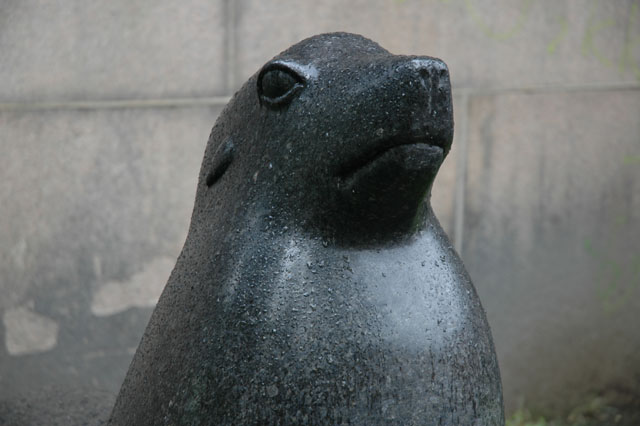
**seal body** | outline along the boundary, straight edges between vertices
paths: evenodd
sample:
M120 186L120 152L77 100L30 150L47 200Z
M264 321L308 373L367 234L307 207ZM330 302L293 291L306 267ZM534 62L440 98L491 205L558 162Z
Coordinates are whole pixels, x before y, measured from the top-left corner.
M445 64L435 58L392 55L375 43L355 34L336 33L316 36L298 43L266 64L235 95L214 126L204 156L190 229L185 245L138 348L115 405L110 422L116 425L172 424L181 425L238 424L349 424L504 425L500 376L486 317L467 273L429 206L431 182L451 145L453 126L449 77Z

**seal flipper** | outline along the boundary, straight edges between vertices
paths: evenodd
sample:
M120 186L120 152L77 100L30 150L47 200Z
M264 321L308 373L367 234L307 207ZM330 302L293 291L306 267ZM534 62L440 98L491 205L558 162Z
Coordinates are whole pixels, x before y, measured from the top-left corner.
M219 180L225 172L233 160L235 151L235 147L231 139L227 139L216 151L213 157L213 166L206 179L206 185L210 187Z

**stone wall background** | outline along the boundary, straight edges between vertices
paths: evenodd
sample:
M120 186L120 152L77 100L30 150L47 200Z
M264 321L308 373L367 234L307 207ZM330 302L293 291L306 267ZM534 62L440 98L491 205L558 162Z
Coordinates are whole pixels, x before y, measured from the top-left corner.
M442 58L451 67L456 124L454 148L435 184L433 200L435 211L464 258L488 314L501 366L507 411L523 405L549 412L566 410L590 393L611 387L633 387L640 383L640 133L640 0L368 0L303 2L296 0L187 0L180 2L141 0L88 1L0 0L0 399L51 386L97 388L116 393L155 303L186 236L200 162L211 126L231 94L266 61L298 40L316 33L341 30L364 34L394 53L425 54Z

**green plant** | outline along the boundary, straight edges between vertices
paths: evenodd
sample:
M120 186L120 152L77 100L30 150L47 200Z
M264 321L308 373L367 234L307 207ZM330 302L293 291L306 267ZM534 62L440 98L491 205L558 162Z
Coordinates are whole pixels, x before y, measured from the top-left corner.
M506 426L562 426L555 423L550 423L546 421L544 417L539 417L535 420L534 417L528 410L524 409L518 409L512 416L506 420Z

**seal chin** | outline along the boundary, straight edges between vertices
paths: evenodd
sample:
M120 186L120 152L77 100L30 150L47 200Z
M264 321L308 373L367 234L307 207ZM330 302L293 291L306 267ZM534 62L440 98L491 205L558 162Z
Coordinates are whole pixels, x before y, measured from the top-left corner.
M343 164L338 170L337 176L339 181L338 188L348 189L366 181L370 183L384 183L381 181L395 181L403 175L412 180L423 174L427 178L438 169L445 157L447 146L444 142L413 138L391 140L385 143L381 143L377 149Z
M336 202L331 206L341 214L323 215L323 221L328 217L339 218L329 227L336 231L337 238L341 238L345 244L355 244L359 241L369 243L373 241L381 242L390 240L402 235L410 235L415 227L423 222L421 218L428 212L428 195L433 181L446 153L446 147L421 141L403 140L377 151L373 155L365 156L366 160L351 166L343 174L338 176L337 191L334 192Z

